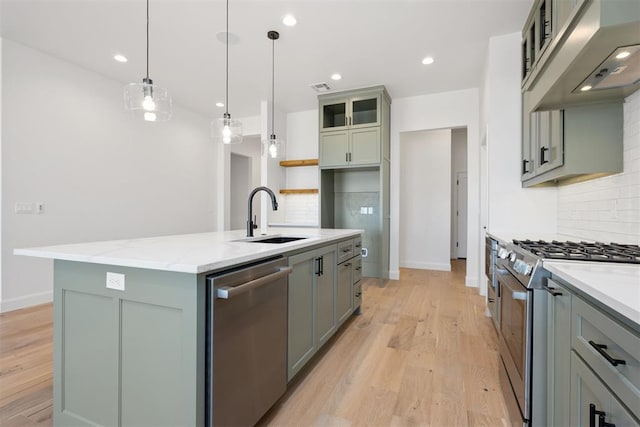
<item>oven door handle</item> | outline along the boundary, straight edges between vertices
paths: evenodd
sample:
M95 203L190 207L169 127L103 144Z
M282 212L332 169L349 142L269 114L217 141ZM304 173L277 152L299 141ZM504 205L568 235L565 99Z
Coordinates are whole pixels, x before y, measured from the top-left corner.
M519 292L513 291L512 294L512 299L515 300L519 300L526 301L527 299L527 292Z

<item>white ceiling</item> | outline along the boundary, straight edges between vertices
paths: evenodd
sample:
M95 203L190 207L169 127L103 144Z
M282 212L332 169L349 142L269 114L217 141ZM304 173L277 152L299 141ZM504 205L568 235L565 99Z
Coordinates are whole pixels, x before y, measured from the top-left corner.
M274 1L264 0L230 0L230 32L238 36L238 42L230 45L230 89L229 112L236 118L260 114L260 100L270 99L271 67L271 41L266 37L267 30L278 30L282 36L276 42L276 104L286 112L314 109L317 104L317 95L308 85L326 81L334 91L384 84L393 98L470 88L480 86L489 37L520 31L533 0L386 0L382 1L348 0L335 1L321 0ZM44 51L124 83L141 81L145 73L145 0L0 0L0 33L4 37ZM224 100L225 46L216 39L216 34L225 30L225 0L150 0L150 76L155 83L168 89L177 103L210 116L220 116L223 111L213 105ZM280 18L287 13L294 13L299 23L293 27L284 27ZM130 60L125 64L116 63L111 57L117 52L125 54ZM436 62L428 66L420 64L424 56L433 56ZM342 73L343 80L334 83L329 77L336 72Z

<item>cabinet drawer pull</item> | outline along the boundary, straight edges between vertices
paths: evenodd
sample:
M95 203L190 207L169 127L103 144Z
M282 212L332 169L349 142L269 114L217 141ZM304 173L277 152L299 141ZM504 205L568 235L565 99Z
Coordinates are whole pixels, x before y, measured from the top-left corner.
M544 285L543 288L549 293L553 296L561 296L563 295L562 292L557 291L557 289L555 288L550 287L546 285Z
M597 415L598 419L598 427L615 427L615 423L607 423L605 420L606 412L596 410L596 406L590 402L589 409L589 427L596 427L595 418Z
M540 165L543 165L549 162L546 158L545 160L545 152L550 150L549 149L549 148L542 146L544 147L540 147Z
M591 340L590 339L589 344L614 367L618 365L626 365L626 361L621 359L615 359L610 356L605 350L607 349L607 345L602 344L598 344Z
M345 154L345 162L348 162L349 160L349 154L347 151Z
M344 253L350 252L351 250L351 248L343 248L342 251Z
M528 166L529 160L523 159L522 162L522 175L523 175L530 172L528 169Z
M343 263L344 267L349 267L353 264L349 263L345 263L344 265Z
M355 268L356 271L360 271L361 269L361 267L359 266Z
M490 303L494 303L495 302L495 298L488 298L488 302Z

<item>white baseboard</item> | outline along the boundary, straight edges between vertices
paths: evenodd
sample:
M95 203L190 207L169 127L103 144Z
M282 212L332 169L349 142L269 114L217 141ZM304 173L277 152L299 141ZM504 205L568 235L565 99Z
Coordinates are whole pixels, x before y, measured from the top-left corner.
M45 292L37 293L23 296L15 298L0 300L0 313L3 313L33 306L51 302L53 301L53 291L47 291Z
M465 279L465 285L468 287L478 287L478 282L477 278L470 276L466 276Z
M400 278L400 274L399 270L390 270L389 273L389 279L392 280L399 280Z
M403 261L400 266L402 268L407 268L428 270L451 271L451 263L430 263L407 261Z

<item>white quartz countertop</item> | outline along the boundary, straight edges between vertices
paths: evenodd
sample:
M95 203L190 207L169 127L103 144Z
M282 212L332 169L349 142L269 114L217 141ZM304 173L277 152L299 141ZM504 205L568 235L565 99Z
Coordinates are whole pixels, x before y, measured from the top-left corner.
M546 261L542 263L545 269L591 297L635 323L640 326L640 265L628 264L593 262L558 261Z
M35 257L159 270L189 273L202 273L249 262L271 256L360 235L364 230L345 229L276 228L256 230L254 240L267 236L283 236L306 237L305 239L280 244L247 242L245 230L191 234L73 244L21 249L15 249L14 254Z

